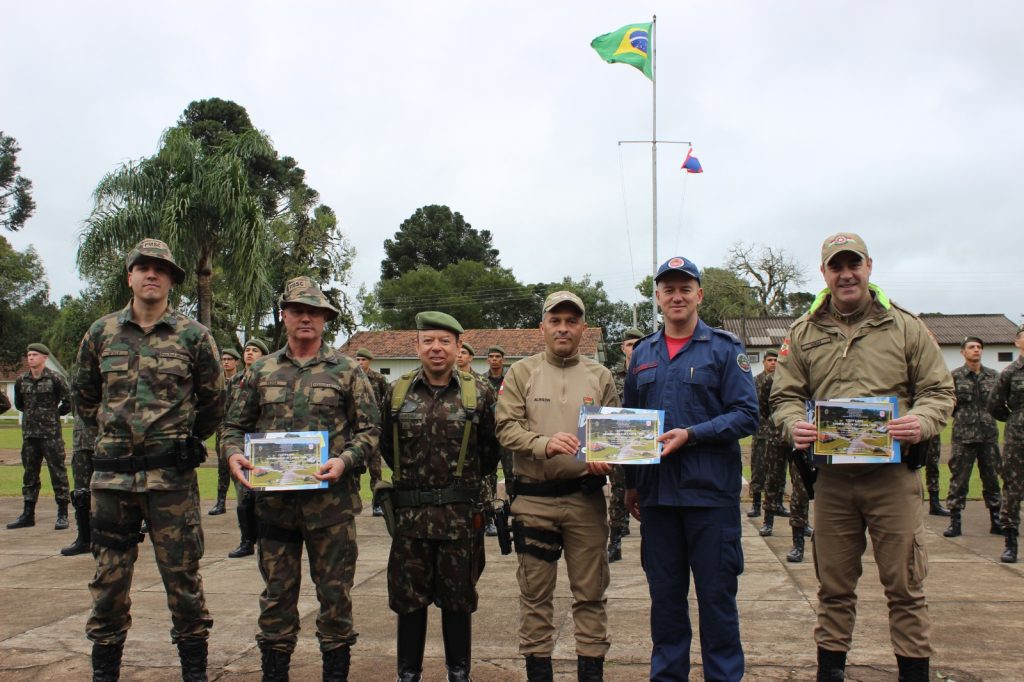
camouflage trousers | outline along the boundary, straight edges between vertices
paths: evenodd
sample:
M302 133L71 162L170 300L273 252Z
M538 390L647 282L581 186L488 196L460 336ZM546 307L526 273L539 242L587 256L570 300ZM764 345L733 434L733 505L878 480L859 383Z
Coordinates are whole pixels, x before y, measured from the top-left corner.
M765 475L763 507L765 511L772 511L783 503L784 494L786 485L786 474L788 467L788 454L791 448L786 445L776 445L769 441L764 450L763 464Z
M392 541L387 571L389 603L391 610L399 614L408 614L432 604L446 611L469 613L477 611L478 594L475 586L484 569L483 534L478 532L471 537L461 539L439 540L397 535Z
M78 449L73 451L72 456L72 474L74 485L74 489L89 489L93 471L93 450Z
M302 550L305 545L310 575L314 583L320 608L316 619L317 635L321 651L330 651L356 642L357 634L353 628L351 593L358 553L355 521L350 518L340 523L321 528L305 528L289 529L267 525L261 521L258 548L258 565L266 586L260 596L259 633L255 636L260 648L290 653L294 651L300 627L299 601L302 570Z
M618 530L620 533L628 527L629 516L625 506L626 483L624 465L613 465L610 477L611 496L608 503L609 507L609 526L612 531Z
M35 502L38 498L41 487L40 473L43 461L46 462L54 492L56 502L68 504L70 500L69 486L66 468L64 443L61 438L39 438L25 437L22 444L21 457L24 470L22 492L24 500L28 502Z
M207 639L213 623L206 606L199 566L204 550L204 539L200 522L198 489L195 485L191 489L134 493L96 488L92 492L91 515L92 550L96 561L96 572L89 586L94 605L86 626L86 634L93 643L112 645L123 643L131 623L131 588L135 564L138 557L139 529L144 518L148 523L155 558L166 592L172 623L171 638L174 643L192 639Z
M1003 491L1000 513L1001 525L1005 528L1010 528L1019 531L1020 523L1020 513L1022 493L1024 493L1024 444L1005 444L1004 448L1002 465Z
M501 448L501 467L506 485L514 479L513 466L513 456L510 450ZM490 501L497 498L497 483L498 477L497 472L483 477L486 483L488 490L484 501Z
M993 509L999 509L1001 501L999 486L1000 452L997 443L969 443L953 442L949 466L951 473L947 504L950 510L961 510L965 508L970 479L976 459L982 483L983 497L986 507Z
M231 483L231 477L227 459L222 455L218 455L218 462L217 495L218 499L226 497ZM218 446L218 451L221 449Z
M751 477L749 483L749 491L751 495L763 493L765 489L766 473L765 463L766 453L770 443L768 439L754 437L751 443L751 455L750 459L751 473Z
M370 487L371 491L375 488L376 484L382 480L382 458L378 449L375 449L371 456L368 459L367 466L370 478Z
M929 440L925 464L925 469L926 489L930 497L939 498L939 485L940 478L939 469L941 453L941 440L938 434Z

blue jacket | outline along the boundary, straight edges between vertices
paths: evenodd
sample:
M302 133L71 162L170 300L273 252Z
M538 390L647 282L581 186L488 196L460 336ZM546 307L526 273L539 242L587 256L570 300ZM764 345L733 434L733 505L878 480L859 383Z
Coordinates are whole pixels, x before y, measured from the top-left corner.
M754 383L742 343L729 332L710 327L699 319L693 337L670 362L662 329L642 339L634 348L624 387L624 406L665 410L665 430L692 427L696 441L664 457L658 464L625 466L628 488L638 488L641 506L661 505L715 507L738 505L742 483L740 438L756 433L758 425L758 403Z

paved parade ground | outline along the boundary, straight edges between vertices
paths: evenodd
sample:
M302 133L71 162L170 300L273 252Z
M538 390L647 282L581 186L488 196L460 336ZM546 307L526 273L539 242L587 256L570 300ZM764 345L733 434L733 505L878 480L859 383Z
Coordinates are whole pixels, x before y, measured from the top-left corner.
M981 502L969 503L962 538L944 539L945 518L927 517L927 544L931 561L926 587L933 621L933 680L1018 680L1022 678L1020 644L1024 639L1024 565L999 564L1002 538L988 535L987 516ZM34 528L0 532L0 680L88 680L90 645L83 632L91 601L86 585L94 569L91 555L63 558L57 551L74 538L74 530L52 531L55 514L52 498L42 498ZM786 519L777 519L775 537L761 538L757 533L761 520L744 518L745 567L738 592L748 680L814 679L815 652L812 636L816 583L811 554L802 565L785 562L791 539ZM224 516L202 516L207 548L202 570L208 605L215 622L210 643L210 680L259 680L260 658L254 639L261 581L253 558L227 560L226 553L238 543L233 500ZM353 650L352 681L382 681L395 679L395 616L387 609L385 573L389 542L382 520L366 513L358 519L359 557L353 594L355 625L361 636ZM480 583L480 608L474 619L473 676L478 682L525 679L523 662L516 649L518 610L515 555L501 557L495 539L488 538L488 564ZM623 542L624 560L613 564L608 599L612 645L606 665L606 680L646 680L649 654L647 588L639 562L638 524L631 522L632 533ZM134 579L132 625L124 653L123 680L180 680L176 649L169 642L170 621L164 593L148 541L142 545ZM861 583L859 616L848 671L848 680L895 680L895 660L889 643L885 604L869 550ZM291 670L293 680L320 680L320 658L314 635L316 600L308 574L303 577L302 630ZM563 569L556 598L557 642L555 657L556 679L574 680L576 663L568 586ZM438 611L432 608L423 679L445 679ZM5 522L18 516L21 500L0 497L0 518ZM700 679L699 640L695 637L693 678Z

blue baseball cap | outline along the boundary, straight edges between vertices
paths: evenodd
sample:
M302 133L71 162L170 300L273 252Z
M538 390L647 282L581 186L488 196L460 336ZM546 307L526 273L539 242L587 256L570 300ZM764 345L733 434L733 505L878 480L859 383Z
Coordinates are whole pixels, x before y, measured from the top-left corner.
M677 256L669 259L660 266L653 280L657 283L667 272L679 272L692 278L700 282L700 271L696 264L682 257Z

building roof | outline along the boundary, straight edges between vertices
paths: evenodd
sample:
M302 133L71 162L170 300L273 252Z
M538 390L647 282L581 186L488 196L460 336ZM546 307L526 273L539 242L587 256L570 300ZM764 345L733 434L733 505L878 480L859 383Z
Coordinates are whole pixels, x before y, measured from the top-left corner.
M472 345L476 351L476 357L485 357L488 348L497 345L503 347L506 352L506 358L522 358L541 352L545 346L542 333L538 328L528 329L467 329L461 338ZM354 333L340 348L341 352L351 356L360 348L366 348L378 359L415 358L416 330L392 330L388 331L362 331ZM596 358L602 342L602 328L588 328L584 333L579 349L582 354Z
M966 335L977 336L986 344L1011 343L1014 338L1017 326L1003 314L960 314L950 315L938 313L925 313L920 316L940 345L952 345L959 346ZM725 318L721 327L741 338L748 347L778 347L787 336L788 329L797 318L793 316L776 316L770 317Z

